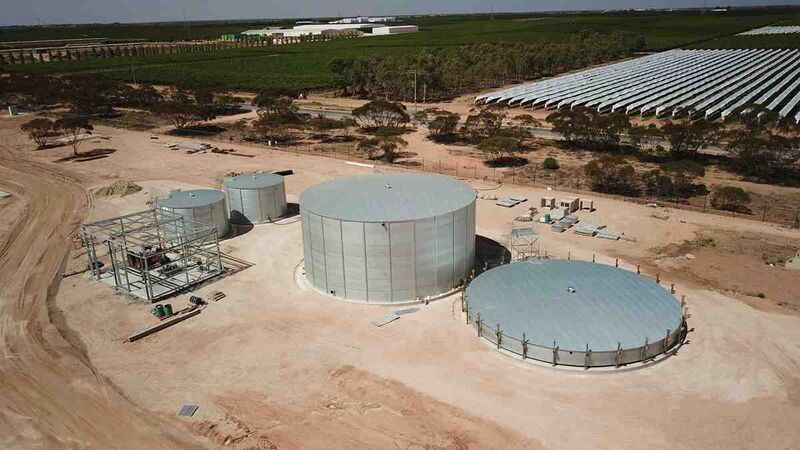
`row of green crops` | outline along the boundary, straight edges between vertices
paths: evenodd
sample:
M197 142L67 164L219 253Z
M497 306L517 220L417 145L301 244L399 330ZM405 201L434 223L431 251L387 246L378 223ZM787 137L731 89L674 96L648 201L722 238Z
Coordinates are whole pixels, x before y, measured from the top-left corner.
M643 34L648 50L654 51L686 46L731 48L742 47L798 47L798 38L791 35L772 37L740 37L732 35L746 30L786 20L798 20L800 10L755 9L719 14L692 12L634 14L597 14L546 16L542 15L502 15L492 19L486 16L446 16L409 18L407 22L420 25L420 32L412 34L352 39L327 42L231 50L192 54L168 55L12 66L8 66L9 70L31 73L64 75L97 72L114 79L131 81L135 73L137 81L158 84L169 84L190 76L203 83L233 89L252 89L265 85L276 85L300 89L330 86L334 79L327 63L334 57L356 57L376 54L386 56L416 54L423 49L491 42L562 42L582 31L606 32L627 31ZM31 38L41 39L49 37L36 35ZM239 26L238 31L251 27Z

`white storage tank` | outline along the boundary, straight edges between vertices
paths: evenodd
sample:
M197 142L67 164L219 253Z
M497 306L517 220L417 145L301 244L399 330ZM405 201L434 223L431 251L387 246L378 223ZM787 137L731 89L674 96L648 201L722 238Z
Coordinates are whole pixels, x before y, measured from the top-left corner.
M472 281L466 291L469 323L481 322L479 335L501 348L524 357L550 364L583 367L608 367L647 361L666 353L681 342L686 332L686 325L681 301L655 281L630 271L597 263L571 260L531 259L497 267L483 273ZM495 331L499 328L504 335L498 343ZM529 346L521 345L527 339Z
M300 197L306 276L311 285L322 292L347 300L380 304L412 302L434 297L450 291L466 282L473 269L475 253L475 190L463 182L444 176L421 174L372 174L339 179L313 186L302 193Z
M214 226L217 230L217 236L222 237L229 233L229 225L225 203L225 193L219 190L209 189L198 189L196 190L180 190L172 191L168 197L159 199L158 203L160 208L179 214L209 226Z
M227 179L223 184L227 202L228 214L230 223L244 225L258 224L271 222L285 215L287 210L284 179L281 175L266 173L243 174Z

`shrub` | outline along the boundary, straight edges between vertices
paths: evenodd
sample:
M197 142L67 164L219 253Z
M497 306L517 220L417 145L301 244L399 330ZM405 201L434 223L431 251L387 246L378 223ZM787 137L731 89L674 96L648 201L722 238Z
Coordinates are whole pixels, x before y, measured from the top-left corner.
M557 170L560 168L559 164L555 158L551 157L547 157L543 162L543 169L548 170Z
M28 134L29 138L36 143L38 148L43 148L48 145L50 136L54 129L54 124L51 120L43 118L37 118L21 125L20 129Z
M646 194L652 196L672 196L675 192L675 186L672 177L658 169L654 169L642 175L642 180Z
M622 158L614 156L604 156L588 163L584 168L585 173L591 184L591 188L593 191L605 193L627 195L638 193L638 189L635 169L626 161Z
M436 141L444 141L451 140L457 129L461 117L457 114L443 111L442 112L438 112L432 120L428 122L428 126L431 138Z
M91 134L93 127L86 116L67 116L55 121L53 125L53 129L58 130L69 138L69 142L73 149L74 156L78 156L78 149L82 141L81 136L83 134Z
M730 186L722 186L715 189L711 198L711 203L714 208L723 210L739 212L746 212L750 210L747 207L751 199L750 195L745 191L742 188Z
M312 128L318 131L326 131L343 129L347 128L352 125L352 124L345 120L340 120L322 117L322 116L312 118L307 121L307 125Z
M410 117L406 111L406 107L401 103L388 101L382 99L378 99L369 102L360 107L353 110L352 115L360 125L364 128L401 127L410 121Z
M495 136L484 140L478 145L478 149L487 155L490 160L495 160L505 156L511 156L519 148L519 140L511 137L501 136Z

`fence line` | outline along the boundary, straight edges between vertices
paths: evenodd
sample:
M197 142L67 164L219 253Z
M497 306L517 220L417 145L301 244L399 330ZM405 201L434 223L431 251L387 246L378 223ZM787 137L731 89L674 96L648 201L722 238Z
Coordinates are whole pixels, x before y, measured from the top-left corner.
M334 146L331 151L326 151L325 146L330 144L319 144L308 149L294 146L286 146L276 143L272 145L259 141L226 140L218 138L216 133L196 130L183 130L187 135L173 137L198 138L220 144L241 144L276 151L351 160L375 165L449 175L461 178L515 185L521 187L548 188L559 191L643 205L656 203L660 206L721 216L726 216L771 223L789 227L800 228L800 205L791 205L785 206L773 204L766 201L762 204L750 205L755 207L750 214L741 212L720 210L711 207L710 194L704 196L702 206L685 203L678 197L668 198L652 196L646 197L639 197L604 193L591 190L585 177L561 177L558 173L526 167L518 169L480 167L478 163L467 165L455 163L449 164L440 160L427 160L423 158L412 158L397 162L388 162L365 158L361 152L337 152Z
M111 44L92 44L42 48L31 48L0 50L0 66L4 65L36 64L56 62L77 61L124 57L147 56L152 55L192 53L222 50L293 44L307 42L318 42L352 38L357 36L351 33L342 33L333 35L314 35L295 37L257 37L235 41L217 40L207 40L168 42L135 42Z
M501 324L489 324L481 316L470 309L466 286L462 291L461 304L466 321L477 333L478 337L487 340L499 350L511 352L525 360L529 359L555 366L565 366L582 367L587 370L592 367L619 367L636 362L647 363L662 355L667 356L674 353L685 338L688 331L687 322L689 315L685 296L681 296L680 304L683 316L681 325L676 330L665 330L664 336L651 342L647 338L641 346L633 348L622 348L620 344L616 351L593 351L588 342L585 349L562 349L556 341L552 345L531 342L524 333L521 338L503 333ZM647 278L636 265L636 273L641 276ZM661 285L660 275L656 274L654 281ZM675 287L673 283L669 289L671 294L675 295ZM615 267L620 268L619 259L615 259ZM592 255L592 263L596 263L596 256ZM574 259L568 253L568 259Z

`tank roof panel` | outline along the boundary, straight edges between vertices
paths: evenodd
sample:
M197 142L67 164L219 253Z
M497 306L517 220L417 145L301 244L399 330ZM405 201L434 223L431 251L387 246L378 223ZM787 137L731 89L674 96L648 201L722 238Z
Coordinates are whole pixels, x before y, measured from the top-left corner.
M222 191L213 189L198 189L194 190L180 190L172 191L167 197L159 199L159 206L169 208L183 209L200 207L209 205L225 199L225 195Z
M226 179L223 183L225 187L237 189L260 189L267 188L282 184L284 180L283 176L270 173L245 173Z
M375 222L393 222L415 220L444 215L463 208L476 200L476 191L464 182L446 176L423 174L369 174L337 179L314 186L305 190L300 197L301 208L318 215L348 221Z
M482 320L493 327L499 324L503 333L521 339L524 334L531 344L550 346L554 343L563 350L585 351L587 344L592 351L615 351L620 344L623 349L644 346L646 338L650 344L664 338L668 329L673 333L683 321L681 306L672 294L652 280L629 271L597 263L562 260L530 260L497 267L478 276L466 289L470 310L480 314Z

